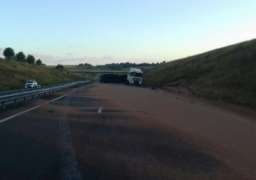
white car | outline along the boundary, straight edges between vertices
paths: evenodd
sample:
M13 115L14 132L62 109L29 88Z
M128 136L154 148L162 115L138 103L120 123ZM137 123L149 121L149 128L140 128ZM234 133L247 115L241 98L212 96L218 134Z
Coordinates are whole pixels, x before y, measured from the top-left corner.
M36 81L34 80L30 80L26 82L25 87L26 88L34 88L38 87L38 85Z

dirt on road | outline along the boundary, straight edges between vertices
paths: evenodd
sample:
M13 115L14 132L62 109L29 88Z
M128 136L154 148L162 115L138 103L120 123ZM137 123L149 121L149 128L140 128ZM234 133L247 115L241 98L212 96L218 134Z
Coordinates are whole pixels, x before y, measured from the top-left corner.
M231 178L226 177L221 179L255 179L256 175L256 115L255 111L242 107L219 102L206 100L202 98L195 97L186 93L171 93L161 90L154 90L150 88L141 88L109 84L110 85L99 85L94 89L94 93L104 97L119 105L124 109L128 110L141 120L136 122L144 127L146 126L153 129L170 134L181 136L190 142L196 147L200 147L230 170L226 175L237 174Z
M0 119L25 110L39 104L44 104L33 110L0 124L0 178L5 179L146 179L196 179L200 180L221 179L225 180L242 179L255 179L256 175L256 145L255 140L256 136L255 115L253 111L236 108L241 110L236 112L232 107L225 108L210 102L170 93L165 91L111 84L94 84L53 95L33 102L29 102L25 105L1 112ZM67 93L72 93L55 101L51 100Z

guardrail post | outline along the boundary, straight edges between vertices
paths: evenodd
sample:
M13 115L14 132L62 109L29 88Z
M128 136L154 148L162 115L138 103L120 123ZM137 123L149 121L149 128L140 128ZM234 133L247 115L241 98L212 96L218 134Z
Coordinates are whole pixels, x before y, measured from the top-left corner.
M5 109L5 102L3 102L2 105L2 109Z

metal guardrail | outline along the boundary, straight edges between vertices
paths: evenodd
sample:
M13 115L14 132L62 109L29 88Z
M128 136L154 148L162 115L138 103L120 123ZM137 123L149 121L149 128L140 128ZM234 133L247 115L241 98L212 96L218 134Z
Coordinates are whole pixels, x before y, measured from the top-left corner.
M35 88L24 88L22 89L18 89L6 91L0 92L0 97L3 95L17 93L21 92L25 92L26 90L26 92L35 90ZM60 83L62 84L58 84L43 86L41 86L40 89L43 89L52 87L64 85L69 84L71 83Z
M71 88L76 86L85 84L90 82L89 80L87 81L79 81L71 83L60 84L48 86L41 88L22 89L18 90L11 91L5 92L0 93L0 104L2 104L2 108L5 109L5 104L13 101L15 105L17 105L17 101L23 99L25 103L27 98L32 98L33 100L35 96L38 96L45 95L48 93L50 94L61 90Z

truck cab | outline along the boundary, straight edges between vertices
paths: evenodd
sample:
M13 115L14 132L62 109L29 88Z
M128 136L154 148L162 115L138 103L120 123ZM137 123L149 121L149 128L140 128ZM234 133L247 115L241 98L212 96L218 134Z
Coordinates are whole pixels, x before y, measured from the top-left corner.
M128 84L141 85L142 83L143 78L142 77L143 73L141 69L134 68L130 68L129 72L128 72L126 84Z

